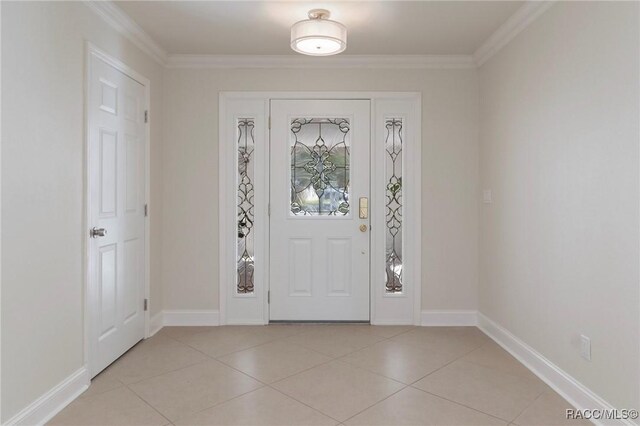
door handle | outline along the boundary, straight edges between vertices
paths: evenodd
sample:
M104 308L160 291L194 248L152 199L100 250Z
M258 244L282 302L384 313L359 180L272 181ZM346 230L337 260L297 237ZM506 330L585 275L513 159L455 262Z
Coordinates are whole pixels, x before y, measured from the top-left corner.
M106 229L102 228L97 228L95 227L90 230L90 237L93 238L104 237L107 233Z

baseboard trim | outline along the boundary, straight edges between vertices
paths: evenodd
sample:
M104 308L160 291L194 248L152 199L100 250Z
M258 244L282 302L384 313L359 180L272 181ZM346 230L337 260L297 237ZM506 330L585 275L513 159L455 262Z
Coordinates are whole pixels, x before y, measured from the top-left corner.
M377 320L375 321L371 321L371 325L380 326L399 326L410 325L414 325L414 323L409 320Z
M89 387L90 379L88 371L86 367L82 367L61 382L14 416L5 423L4 426L23 425L43 425L51 419Z
M232 320L227 320L227 323L223 325L265 325L265 323L263 319L249 319L245 320L239 319L236 319Z
M473 310L423 310L421 313L421 326L477 326L477 311Z
M146 337L151 337L161 330L164 324L164 316L162 311L155 314L155 315L150 318L149 334L150 335Z
M614 407L531 347L500 325L478 311L478 327L486 334L507 351L576 408L582 410L614 410ZM597 425L624 425L633 426L637 424L628 420L609 420L605 422L592 420Z
M163 326L216 326L220 325L219 310L166 310L162 312L162 322Z

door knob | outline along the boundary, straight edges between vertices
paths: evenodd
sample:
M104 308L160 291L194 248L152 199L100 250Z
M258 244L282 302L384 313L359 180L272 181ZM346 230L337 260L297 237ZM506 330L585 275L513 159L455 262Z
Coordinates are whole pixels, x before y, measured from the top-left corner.
M361 224L359 228L361 232L366 232L367 228L367 225L365 224Z
M90 236L91 238L104 237L107 233L106 229L102 228L97 228L95 227L90 230Z

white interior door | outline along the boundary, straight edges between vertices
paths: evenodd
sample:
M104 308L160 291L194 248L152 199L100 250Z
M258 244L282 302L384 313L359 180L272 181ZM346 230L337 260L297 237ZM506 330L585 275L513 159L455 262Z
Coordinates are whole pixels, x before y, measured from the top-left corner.
M369 321L369 248L370 242L368 204L370 185L370 102L366 100L272 100L271 104L270 171L270 320L351 321Z
M91 55L88 104L88 133L89 226L93 231L89 232L89 272L90 368L92 377L98 373L144 337L145 322L144 307L145 223L145 87L97 57Z

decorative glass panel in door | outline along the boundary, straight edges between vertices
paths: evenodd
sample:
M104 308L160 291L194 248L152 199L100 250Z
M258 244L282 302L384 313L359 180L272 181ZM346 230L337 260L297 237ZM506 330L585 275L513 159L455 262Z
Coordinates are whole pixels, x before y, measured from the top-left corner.
M254 134L255 120L250 118L241 118L237 120L238 179L237 188L237 230L238 234L237 247L237 292L241 294L253 293L254 289L254 185Z
M350 131L349 120L345 118L294 118L291 122L291 132L290 136L291 150L291 214L296 215L347 215L350 211L349 199L350 157Z
M390 293L401 293L403 289L403 271L402 218L402 169L403 157L402 153L403 135L402 131L403 123L401 118L385 119L386 135L385 140L385 169L386 191L386 277L385 292Z

